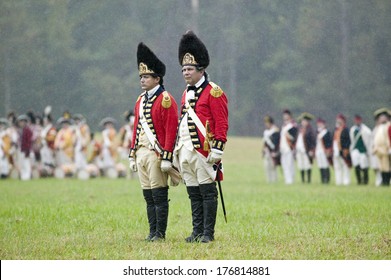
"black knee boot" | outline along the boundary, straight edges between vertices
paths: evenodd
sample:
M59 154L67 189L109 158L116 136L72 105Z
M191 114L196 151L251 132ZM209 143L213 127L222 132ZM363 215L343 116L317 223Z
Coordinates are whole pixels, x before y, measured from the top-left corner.
M355 173L357 182L359 185L362 184L361 174L361 170L360 166L356 166L355 169Z
M190 236L186 238L186 242L198 242L201 237L203 234L204 228L203 221L204 217L203 214L203 202L202 197L199 186L189 186L188 185L187 190L191 204L193 230Z
M312 173L311 175L312 171L310 168L308 171L307 169L307 182L310 183L311 183L311 177Z
M320 171L320 180L322 184L327 184L327 168L321 168Z
M367 185L369 181L369 172L368 168L364 168L363 170L362 168L363 174L363 179L362 183L365 185Z
M391 172L381 172L382 180L382 186L390 186Z
M326 168L325 171L325 184L329 184L330 182L330 168Z
M305 170L301 170L301 177L302 183L305 183Z
M215 181L214 183L200 185L200 191L202 196L203 202L203 213L204 218L203 222L204 228L203 235L200 241L203 243L207 243L214 240L214 231L216 220L218 201L218 194Z
M326 169L322 168L321 167L320 172L321 183L324 184L326 183Z
M145 199L147 205L146 207L148 220L150 231L149 235L147 236L146 241L151 241L151 239L155 236L156 232L156 211L154 202L152 194L152 191L149 189L145 190L143 190L144 199Z
M168 191L168 187L162 187L160 188L152 189L152 194L154 201L156 209L156 233L154 237L153 237L151 241L157 241L165 239L168 217L169 210Z

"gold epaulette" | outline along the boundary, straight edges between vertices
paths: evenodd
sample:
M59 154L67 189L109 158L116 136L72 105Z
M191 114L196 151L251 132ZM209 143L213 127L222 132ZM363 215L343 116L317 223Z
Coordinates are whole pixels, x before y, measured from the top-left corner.
M162 107L166 109L170 108L172 104L171 98L167 91L164 91L163 94L162 103Z
M210 92L211 95L216 98L221 97L223 94L223 90L216 84L212 82L209 82L209 83L212 87L211 91Z
M137 102L141 99L144 94L145 93L141 93L138 97L136 102Z

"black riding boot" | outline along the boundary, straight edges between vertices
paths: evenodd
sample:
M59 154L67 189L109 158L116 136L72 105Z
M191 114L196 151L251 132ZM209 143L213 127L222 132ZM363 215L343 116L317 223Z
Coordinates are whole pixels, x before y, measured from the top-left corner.
M150 229L150 232L146 239L146 241L151 241L154 236L155 236L156 232L156 211L154 202L152 194L152 192L150 189L147 189L143 190L144 199L145 199L147 206L146 206L148 221Z
M391 172L381 172L382 180L382 186L390 186Z
M310 183L311 183L311 179L312 171L310 168L308 171L307 169L307 182Z
M218 201L218 194L215 181L214 183L200 185L200 191L202 196L203 202L203 213L204 218L203 222L204 228L203 235L200 242L207 243L214 240L214 231L216 220Z
M330 168L326 168L325 171L325 184L329 184L330 182Z
M364 168L363 170L362 168L363 174L363 179L362 183L365 185L367 185L369 182L369 172L368 168Z
M321 167L320 172L321 183L324 184L326 183L326 169L322 168Z
M168 187L162 187L160 188L152 189L152 193L156 209L156 233L154 237L153 237L151 241L155 241L164 240L165 238L166 231L168 218L169 209L168 192Z
M302 183L305 183L305 170L301 170L301 177Z
M355 169L355 173L358 185L361 185L362 183L361 173L361 169L360 166L356 166Z
M203 214L203 204L202 197L199 186L189 186L186 188L188 193L191 204L192 218L193 231L190 236L185 239L188 243L194 242L198 242L202 235L204 230L203 219L204 219Z

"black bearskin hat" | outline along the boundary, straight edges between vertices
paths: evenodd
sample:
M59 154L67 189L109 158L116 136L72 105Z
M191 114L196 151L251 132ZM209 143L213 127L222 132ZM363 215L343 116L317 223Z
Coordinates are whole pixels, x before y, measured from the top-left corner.
M185 65L193 65L202 68L206 68L209 64L209 56L208 51L203 42L191 31L187 31L182 37L179 45L178 56L180 65L184 66Z
M158 59L156 55L142 42L140 42L138 46L137 53L137 62L139 70L139 74L140 76L146 74L155 74L161 77L165 75L166 68L164 63Z

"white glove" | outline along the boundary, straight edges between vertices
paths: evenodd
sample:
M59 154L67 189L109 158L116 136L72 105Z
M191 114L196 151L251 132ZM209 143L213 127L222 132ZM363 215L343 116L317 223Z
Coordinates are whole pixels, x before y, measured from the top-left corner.
M207 162L210 163L216 163L220 161L221 161L223 153L223 151L216 149L212 148L210 153L209 154L207 158Z
M172 162L171 162L168 160L163 160L161 161L161 165L160 167L162 172L168 172L172 167Z
M129 157L129 167L131 171L136 172L137 172L137 166L136 161L133 157Z

